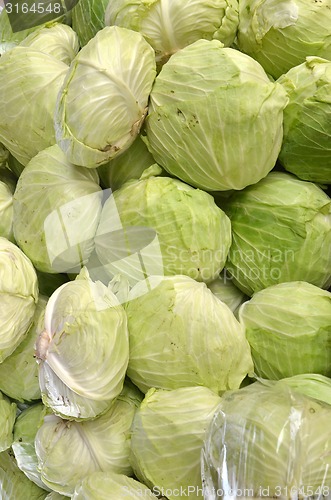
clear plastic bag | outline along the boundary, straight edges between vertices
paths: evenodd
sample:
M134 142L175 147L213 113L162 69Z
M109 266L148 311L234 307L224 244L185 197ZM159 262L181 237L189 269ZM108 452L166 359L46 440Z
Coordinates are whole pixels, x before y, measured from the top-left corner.
M291 388L284 382L258 381L242 389L225 393L207 434L205 445L202 451L202 477L205 500L213 500L219 498L227 500L241 498L254 499L252 498L302 499L313 498L317 500L331 499L331 406L326 403L299 393Z

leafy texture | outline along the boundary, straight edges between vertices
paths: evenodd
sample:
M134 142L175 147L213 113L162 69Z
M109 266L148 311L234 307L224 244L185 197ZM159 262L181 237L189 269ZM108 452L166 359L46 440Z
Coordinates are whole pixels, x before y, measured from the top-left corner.
M39 379L43 401L48 406L56 413L66 418L83 419L95 417L109 408L114 398L121 392L128 362L129 348L128 342L127 319L123 308L112 291L99 282L93 282L83 270L76 280L65 284L56 290L47 303L45 314L45 330L40 334L37 344L37 356L40 360Z
M14 237L22 249L32 260L36 268L41 271L51 273L67 272L71 270L79 271L82 265L86 263L93 249L93 240L100 217L102 192L98 182L98 176L95 171L78 167L69 162L60 148L55 145L39 153L24 170L19 179L14 196Z
M331 62L317 57L307 57L305 63L293 68L279 78L278 82L284 86L289 97L289 102L284 111L284 138L279 158L280 162L288 171L293 173L303 180L331 184Z
M282 128L283 110L287 101L285 92L281 86L270 81L261 66L251 58L231 48L224 48L219 41L199 40L175 54L163 67L156 79L151 95L151 102L146 123L146 129L149 148L156 161L170 173L195 186L209 191L221 191L233 189L241 189L260 180L274 167L281 145L283 132Z
M55 134L53 118L57 96L69 66L50 55L30 47L14 47L13 49L1 56L0 65L0 140L17 160L25 166L37 153L55 143Z
M252 299L244 303L239 312L240 322L244 325L247 339L250 345L256 373L263 378L272 379L278 379L304 373L315 373L331 377L331 293L305 282L290 282L269 287L255 294Z
M188 498L192 499L201 498L201 487L200 456L206 431L221 400L218 396L206 388L202 387L191 387L170 391L150 389L135 416L132 427L131 450L131 461L136 476L145 484L153 488L155 493L163 490L167 492L167 499L172 500L178 497L178 490L188 492L188 487L194 488Z
M180 0L113 0L108 2L105 17L106 25L117 25L141 32L145 38L155 50L156 59L159 64L165 63L172 54L200 39L210 40L215 39L219 40L229 47L234 40L239 22L238 15L238 0L188 0L184 2Z
M14 458L7 452L2 452L0 455L0 492L2 500L25 500L29 497L29 500L41 500L45 499L47 492L39 487L27 478L23 472L18 467Z
M32 323L24 340L18 346L13 353L4 360L0 365L0 390L12 398L19 401L30 401L40 399L41 395L38 377L38 366L35 357L35 346L38 336L43 329L44 312L46 306L47 298L39 295Z
M330 484L331 444L331 436L329 424L331 406L295 392L282 382L273 383L269 382L261 383L257 382L247 387L236 391L225 393L208 432L203 455L203 474L205 486L205 494L211 499L216 499L214 491L221 488L227 496L229 491L249 491L251 497L269 496L287 496L286 491L291 492L290 496L312 496L308 491L319 492L326 492Z
M232 244L228 256L227 270L231 275L235 284L248 295L275 284L292 281L305 281L322 288L328 288L331 283L331 201L327 194L315 184L300 180L289 174L278 172L273 172L258 183L232 195L223 205L225 211L232 221Z
M140 34L123 28L115 27L107 27L99 31L96 35L77 55L71 65L59 94L55 116L56 137L58 143L66 154L69 161L85 167L96 167L110 160L130 146L138 134L146 114L149 96L156 72L153 50Z
M38 298L38 286L36 273L31 262L25 254L14 244L9 241L5 238L0 237L0 346L0 363L14 351L24 339L32 322Z
M127 183L114 193L104 204L95 242L97 254L105 270L112 276L118 273L125 274L132 285L151 275L167 275L184 274L200 281L209 281L216 277L224 266L231 242L231 231L229 219L215 203L211 195L187 185L176 179L153 176L154 166L151 171L144 174L140 180Z
M127 498L138 500L142 498L150 499L154 499L158 498L143 484L127 476L110 472L94 472L85 478L76 487L72 500L99 500L102 498L107 498L107 500L123 500Z
M130 430L135 412L141 401L141 396L138 390L131 385L126 385L120 395L105 414L95 419L84 422L70 422L53 415L47 415L37 434L35 443L41 477L45 484L56 491L70 497L74 492L76 484L95 471L111 471L121 474L132 474L132 470L129 464L130 442Z
M129 329L130 353L128 375L137 386L144 392L153 387L167 389L175 389L183 387L203 385L218 393L233 388L238 388L245 377L253 368L249 346L245 338L243 329L229 308L212 294L204 283L199 283L188 277L183 276L166 277L153 277L139 283L131 290L126 308Z
M318 56L323 58L330 59L331 51L331 35L330 31L331 19L331 0L240 0L239 17L240 21L237 40L239 49L250 55L260 63L269 74L276 78L285 73L291 68L303 62L307 56Z
M72 11L72 26L79 38L80 44L82 47L88 43L97 33L99 31L105 27L105 21L104 17L106 8L109 0L79 0Z

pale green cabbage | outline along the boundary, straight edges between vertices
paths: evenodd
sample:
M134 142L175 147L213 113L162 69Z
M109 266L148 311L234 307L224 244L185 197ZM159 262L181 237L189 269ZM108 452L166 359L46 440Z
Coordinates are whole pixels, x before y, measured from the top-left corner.
M135 500L143 499L152 499L156 500L157 497L143 484L129 477L122 474L117 474L109 471L107 472L95 472L86 477L76 486L75 491L72 497L72 500L99 500L102 498L107 498L107 500L124 500L128 498Z
M14 351L24 339L32 322L38 298L38 286L36 273L31 262L25 254L14 244L5 238L0 237L0 293L1 297L0 306L0 363Z
M0 455L0 492L2 500L43 500L47 497L47 492L28 479L23 472L21 472L16 463L15 459L7 452L2 452Z
M237 41L239 49L250 55L259 62L269 74L276 78L285 73L291 68L303 62L307 56L319 56L330 60L331 54L331 4L330 0L239 0L239 27Z
M37 153L55 143L55 134L53 118L57 96L69 67L63 62L50 55L30 47L23 47L19 46L12 49L1 56L0 65L0 140L17 160L25 166Z
M296 392L282 382L257 382L245 388L227 393L223 396L218 410L208 431L202 457L202 474L204 481L206 498L213 500L220 497L214 492L223 490L224 498L229 498L232 492L246 491L246 497L290 498L322 497L323 493L327 496L331 480L331 435L330 426L331 406Z
M42 403L38 403L22 411L16 420L14 428L14 435L12 447L16 460L18 466L28 478L41 488L48 490L50 489L42 482L38 468L38 460L35 449L35 438L39 428L42 424L47 411L46 407Z
M78 420L92 418L107 410L116 396L122 391L129 353L127 321L124 309L112 291L100 282L93 282L84 268L76 280L66 283L57 289L49 300L46 307L44 329L37 341L37 356L39 360L39 380L44 404L52 408L55 413L65 418Z
M284 383L289 386L293 390L301 393L311 398L313 398L331 405L331 379L323 375L311 373L307 374L303 374L295 375L291 377L281 379L278 383Z
M20 44L20 46L29 47L48 54L63 62L68 65L69 65L76 55L78 53L79 47L78 37L75 31L67 25L58 23L51 23L35 31L26 37Z
M186 497L193 499L202 498L202 488L200 468L200 455L204 440L206 431L221 400L218 396L205 387L190 387L170 391L151 389L147 394L135 416L132 427L131 448L131 461L134 472L138 479L151 488L155 494L166 495L169 500Z
M289 97L289 102L284 111L284 137L281 151L279 156L279 160L286 170L293 173L303 180L331 184L331 61L315 57L307 57L305 62L291 69L277 81L283 85Z
M39 153L24 170L20 176L14 195L14 237L22 249L31 259L36 268L41 271L51 273L66 272L76 268L77 272L87 261L93 249L93 241L99 220L101 209L102 191L98 183L98 176L96 171L75 166L68 161L60 148L55 145Z
M135 412L141 401L141 395L138 390L131 385L125 385L121 394L114 402L108 411L95 419L82 422L70 422L53 415L47 415L37 433L35 443L42 481L48 486L58 492L70 497L74 492L76 484L90 474L96 471L113 471L117 473L131 475L132 471L129 461L131 435L130 430Z
M138 134L147 112L148 99L156 73L154 51L139 33L117 27L106 27L97 33L93 39L77 54L70 67L58 97L55 118L56 137L58 143L66 154L69 161L87 167L96 167L112 159L130 146Z
M238 16L238 0L188 0L184 2L180 0L110 0L108 4L105 15L105 21L107 25L115 25L141 32L145 38L155 50L156 60L159 64L166 62L173 53L200 39L210 40L215 39L219 40L227 46L231 45L235 38L239 21Z
M331 352L329 347L331 340L331 293L306 282L289 282L268 287L258 292L248 301L243 304L239 312L239 319L245 329L246 337L250 345L256 373L261 377L269 379L278 379L299 374L315 373L331 377Z
M35 345L39 334L43 328L44 311L46 306L47 297L39 296L32 323L24 340L18 346L13 353L4 360L0 365L0 390L13 399L20 401L28 401L37 400L41 398L38 376L38 366L35 357Z
M231 48L223 48L222 42L199 40L173 55L163 67L156 79L151 94L150 106L146 123L146 131L149 148L156 161L170 173L194 186L211 191L221 191L233 189L241 189L262 179L274 166L280 150L283 134L282 124L283 118L283 110L287 102L286 94L281 85L271 82L260 64L250 57Z
M258 183L232 195L222 206L231 220L232 230L232 242L226 267L236 285L248 295L278 283L294 281L305 281L322 288L328 288L331 284L331 201L328 195L315 184L300 180L289 174L281 172L273 172Z
M96 251L104 270L111 276L121 273L127 277L132 286L138 281L152 275L169 275L184 274L200 281L212 281L224 267L231 241L231 229L229 220L221 209L217 207L211 195L171 178L152 175L162 172L157 166L153 166L144 173L140 179L129 182L113 193L104 204L95 241Z
M153 387L165 389L174 389L191 386L205 386L217 393L230 389L238 388L245 377L253 368L249 346L242 327L227 306L213 295L204 283L199 283L187 276L161 277L156 276L141 282L134 286L130 292L126 308L128 320L130 352L128 374L132 381L144 392Z

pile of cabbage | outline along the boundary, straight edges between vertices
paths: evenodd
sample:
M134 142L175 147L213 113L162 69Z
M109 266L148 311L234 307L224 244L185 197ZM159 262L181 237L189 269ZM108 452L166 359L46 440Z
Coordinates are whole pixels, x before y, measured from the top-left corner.
M2 499L46 499L205 498L331 498L331 34L331 0L110 0L80 0L69 14L31 28L13 31L6 9L0 10L0 495Z

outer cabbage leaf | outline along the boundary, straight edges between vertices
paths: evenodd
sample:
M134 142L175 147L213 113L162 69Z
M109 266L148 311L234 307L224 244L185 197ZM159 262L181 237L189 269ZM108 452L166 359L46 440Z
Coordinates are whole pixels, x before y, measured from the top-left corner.
M139 132L147 111L148 100L156 72L153 50L140 34L123 28L107 27L99 31L96 35L76 56L70 67L58 97L55 118L56 137L58 143L66 154L69 161L87 167L96 167L108 161L127 149L133 142Z
M206 431L210 424L221 399L207 388L201 387L190 387L170 391L150 389L135 416L132 427L131 450L131 463L136 476L145 484L151 487L156 494L164 492L169 500L178 499L178 490L183 492L191 499L201 498L202 489L200 467L200 455L204 440ZM191 493L187 495L189 486Z
M4 182L0 181L0 236L8 239L13 241L13 193L9 186Z
M2 500L26 500L27 498L30 500L44 500L48 492L40 488L27 478L23 472L21 472L16 463L15 459L7 452L2 452L0 455L0 492Z
M130 292L126 308L128 320L130 352L128 374L132 381L144 392L153 387L165 389L174 389L198 385L205 386L217 393L239 387L243 379L253 368L250 350L242 327L227 306L213 295L204 283L199 283L186 276L176 276L172 277L152 277L135 285Z
M0 452L7 450L12 445L13 439L13 430L16 417L16 404L12 402L5 396L0 392Z
M25 166L37 153L55 143L55 134L53 118L57 96L68 68L66 64L52 56L30 47L16 47L1 56L0 67L0 140L17 160Z

